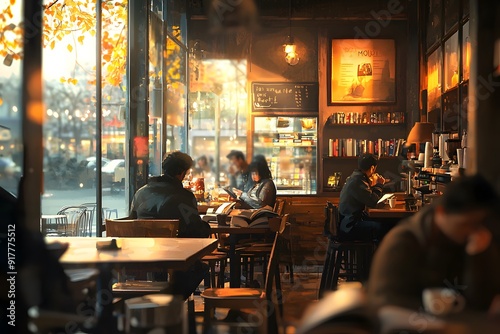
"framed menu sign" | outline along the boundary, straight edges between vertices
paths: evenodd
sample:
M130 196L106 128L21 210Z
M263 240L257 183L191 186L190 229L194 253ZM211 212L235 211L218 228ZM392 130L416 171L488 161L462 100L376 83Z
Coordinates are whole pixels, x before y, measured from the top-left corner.
M395 42L391 39L333 39L331 42L331 53L329 87L329 104L355 104L378 103L394 103L396 100L396 89L395 84L396 72L395 55Z
M252 82L252 111L299 111L318 112L318 97L319 91L317 82Z

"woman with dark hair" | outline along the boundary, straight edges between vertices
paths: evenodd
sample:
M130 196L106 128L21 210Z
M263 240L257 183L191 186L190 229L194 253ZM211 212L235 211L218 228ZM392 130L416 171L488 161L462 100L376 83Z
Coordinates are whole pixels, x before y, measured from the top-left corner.
M238 198L241 202L243 208L252 208L257 209L266 206L274 207L276 200L276 187L272 179L271 171L270 171L265 159L254 159L249 166L249 169L254 185L251 189L246 192L242 192L236 189L235 192L238 196Z

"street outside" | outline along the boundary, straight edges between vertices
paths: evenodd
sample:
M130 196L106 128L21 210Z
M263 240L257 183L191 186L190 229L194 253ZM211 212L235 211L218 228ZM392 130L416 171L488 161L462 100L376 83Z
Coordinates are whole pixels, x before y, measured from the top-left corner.
M56 214L62 207L72 205L79 205L83 203L96 203L96 189L77 189L75 190L46 190L41 199L41 208L42 214ZM104 188L102 191L103 195L103 202L102 206L106 208L118 210L118 217L124 217L128 215L128 206L125 202L125 197L123 191L117 194L111 195L109 189Z
M41 214L56 214L63 206L80 205L84 203L96 203L96 190L92 188L93 189L56 190L46 190L41 199ZM111 194L110 189L104 187L102 191L103 195L103 200L102 207L111 210L117 209L116 214L112 211L111 218L128 216L128 206L125 202L125 195L123 191ZM95 225L92 228L93 235L95 235Z

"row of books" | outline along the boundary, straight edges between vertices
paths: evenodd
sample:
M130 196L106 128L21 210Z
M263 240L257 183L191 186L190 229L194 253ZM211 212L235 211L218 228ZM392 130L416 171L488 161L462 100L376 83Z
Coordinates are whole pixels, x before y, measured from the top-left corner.
M328 156L333 157L355 157L362 153L370 153L380 156L400 156L406 139L392 139L384 140L382 139L374 140L347 138L338 138L336 139L329 139L328 150Z

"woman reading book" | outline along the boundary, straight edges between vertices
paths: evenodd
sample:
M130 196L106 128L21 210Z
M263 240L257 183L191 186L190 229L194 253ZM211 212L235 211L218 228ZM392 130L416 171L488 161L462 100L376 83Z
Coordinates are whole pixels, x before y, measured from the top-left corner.
M246 192L232 188L241 203L241 208L250 208L257 209L266 206L274 207L276 200L276 187L272 179L271 172L264 157L260 158L255 157L249 167L252 179L255 183L253 187Z

